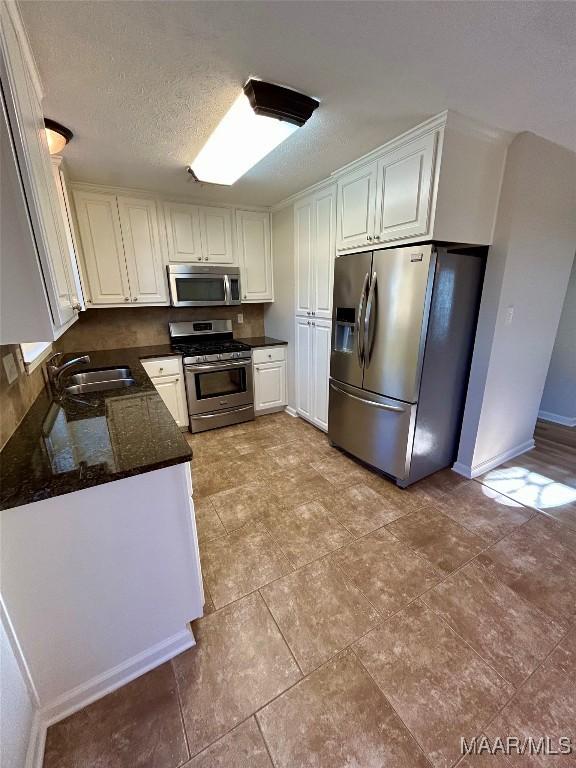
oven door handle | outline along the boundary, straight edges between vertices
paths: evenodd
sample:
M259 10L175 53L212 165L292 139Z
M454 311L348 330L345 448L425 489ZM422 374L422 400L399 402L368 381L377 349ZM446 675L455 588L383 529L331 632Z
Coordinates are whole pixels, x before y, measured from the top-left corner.
M229 362L225 361L221 363L217 361L204 364L188 364L184 366L185 370L192 373L198 372L215 371L225 369L241 368L242 367L251 366L251 359L241 359L243 360Z

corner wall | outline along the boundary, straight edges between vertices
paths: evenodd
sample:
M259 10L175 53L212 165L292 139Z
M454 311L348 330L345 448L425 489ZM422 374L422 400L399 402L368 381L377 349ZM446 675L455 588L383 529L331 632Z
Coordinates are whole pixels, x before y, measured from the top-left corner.
M489 253L456 470L467 476L477 476L533 446L533 435L576 246L576 154L530 133L524 133L515 138L508 151L493 243Z
M564 303L561 318L549 368L540 409L540 418L569 426L576 427L576 258L572 268L568 289Z
M291 205L272 213L272 249L274 276L274 289L275 301L267 306L264 317L265 334L288 341L287 360L287 369L288 387L287 398L288 406L295 408L295 351L294 292L295 288L294 255L294 219L293 206Z

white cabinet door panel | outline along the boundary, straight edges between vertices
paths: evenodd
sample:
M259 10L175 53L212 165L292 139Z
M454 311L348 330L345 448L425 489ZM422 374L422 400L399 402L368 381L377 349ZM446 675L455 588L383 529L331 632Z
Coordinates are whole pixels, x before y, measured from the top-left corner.
M215 264L234 264L234 255L232 237L232 213L231 209L215 207L200 207L200 216L203 260Z
M296 408L299 413L308 419L312 419L313 408L311 378L312 380L312 334L313 328L310 320L300 317L296 317Z
M434 163L437 138L437 131L426 135L386 154L378 160L377 207L376 235L379 242L426 235L430 225L430 207L434 175Z
M129 278L132 302L148 303L167 303L167 285L162 258L159 236L157 207L154 200L123 197L118 197L118 207L124 248Z
M338 182L338 216L337 247L339 251L362 246L371 241L374 231L375 194L377 166L375 162L345 174Z
M187 413L183 398L183 384L181 376L165 376L152 379L153 384L163 400L178 426L182 427L186 426L188 422Z
M237 238L239 259L241 270L241 278L242 300L259 302L268 301L273 301L273 283L270 241L270 218L268 212L260 212L237 210L236 215Z
M165 212L168 247L168 261L173 262L187 262L202 261L202 255L200 225L200 216L198 206L184 204L166 203Z
M117 204L115 195L77 191L74 195L91 297L91 304L116 304L130 301L130 289Z
M331 323L327 321L314 321L313 330L312 365L311 378L313 382L313 405L312 414L313 420L323 431L328 429L328 394L330 363L331 337Z
M294 235L296 286L296 314L308 314L312 311L313 297L313 253L314 207L312 199L307 199L295 205L294 212Z
M316 317L331 319L333 278L335 251L335 222L336 192L334 187L314 197L314 203L314 303L313 309Z
M259 364L255 366L255 410L258 411L275 408L280 408L286 405L286 363L283 361L277 362Z

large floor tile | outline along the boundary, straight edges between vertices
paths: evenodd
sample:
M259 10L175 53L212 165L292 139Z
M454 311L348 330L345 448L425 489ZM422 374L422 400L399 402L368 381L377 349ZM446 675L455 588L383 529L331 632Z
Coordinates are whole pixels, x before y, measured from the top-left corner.
M267 449L267 454L276 464L279 470L288 470L317 461L321 458L329 456L332 450L328 447L321 447L315 444L304 436L286 444L272 448Z
M207 543L203 548L203 570L214 604L217 609L243 596L291 571L291 566L279 547L274 541L262 523L257 521L249 524L216 540Z
M557 749L561 746L558 741L562 737L572 738L572 749L576 750L576 720L575 716L576 682L576 629L572 629L570 633L537 671L515 694L502 711L486 729L487 736L493 740L499 737L503 739L510 735L517 736L521 739L531 737L537 740L542 737L549 736L553 747ZM511 755L507 758L512 766L520 768L572 768L576 763L576 755L573 750L572 754L560 756L530 755Z
M331 558L344 572L347 578L363 593L383 616L388 616L396 612L419 595L438 583L444 576L426 561L385 530L381 530L363 538L335 553Z
M263 515L272 506L265 484L257 481L211 495L210 499L226 529L230 532Z
M236 486L236 479L231 476L229 469L229 462L224 459L215 462L196 465L192 462L192 473L193 495L195 499L211 495Z
M258 726L252 717L227 734L187 763L181 768L273 768Z
M463 484L443 496L435 502L435 506L444 514L450 517L456 522L491 543L505 536L515 528L530 519L536 512L476 482Z
M311 466L320 474L333 485L339 487L364 483L371 477L372 471L342 453L335 452L332 456L312 462Z
M507 680L517 686L536 668L561 639L563 628L492 575L475 560L420 598L434 610L494 668Z
M290 509L277 506L269 509L263 518L266 526L288 559L295 567L299 567L352 541L352 536L341 524L338 520L330 515L323 505L316 501L312 501Z
M138 678L48 729L43 768L128 768L178 768L189 756L180 713L176 682L169 662Z
M488 545L484 540L459 525L449 518L439 513L432 507L424 507L409 515L405 516L386 526L391 533L423 556L436 568L446 574L450 573L483 550Z
M460 755L460 736L469 738L479 733L513 689L434 613L417 601L360 640L354 647L362 662L381 688L399 716L418 740L434 765L446 768L454 763Z
M347 652L322 667L259 712L257 717L277 768L426 768L428 764L418 746L367 673L362 668L352 653Z
M291 470L282 471L271 476L266 483L266 491L271 504L283 506L290 508L309 502L332 491L333 485L308 465L304 465Z
M226 531L213 505L208 497L194 499L194 508L198 538L201 543L206 542L224 535Z
M419 481L405 489L406 494L413 496L423 502L432 503L437 501L463 485L472 482L450 469L446 469L435 473Z
M378 622L379 616L363 595L345 579L341 571L326 560L320 560L261 589L262 594L301 668L306 674L368 631Z
M184 721L191 755L196 754L296 682L301 675L287 646L260 595L255 593L204 618L195 625L196 646L172 660L177 679Z
M335 517L355 536L361 536L375 530L413 510L413 506L408 503L403 507L397 503L391 503L388 499L366 484L358 484L337 489L328 496L322 496L319 500L328 511Z
M561 622L569 622L576 617L576 553L573 542L570 537L575 535L560 524L552 521L541 515L537 515L479 556L481 563L522 597L532 602L546 614Z

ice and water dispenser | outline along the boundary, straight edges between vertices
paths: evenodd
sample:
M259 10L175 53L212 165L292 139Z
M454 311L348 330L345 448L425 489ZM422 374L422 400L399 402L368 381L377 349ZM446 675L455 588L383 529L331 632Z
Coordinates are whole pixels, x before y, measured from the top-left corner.
M356 328L355 308L339 307L336 310L335 332L334 339L334 351L344 353L352 353L354 349L354 345Z

